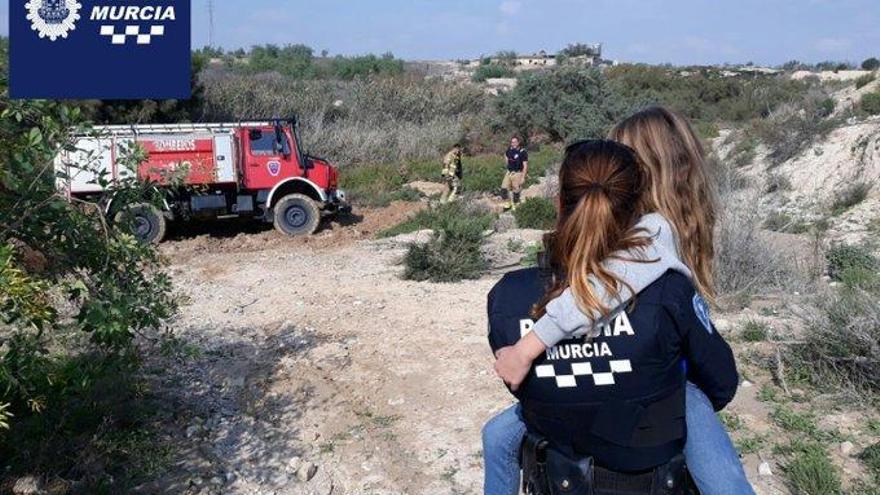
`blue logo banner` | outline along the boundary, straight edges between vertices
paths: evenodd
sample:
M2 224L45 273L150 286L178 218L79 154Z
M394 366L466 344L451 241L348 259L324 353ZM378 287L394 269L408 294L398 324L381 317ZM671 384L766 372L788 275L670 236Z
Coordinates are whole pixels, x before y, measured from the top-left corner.
M190 0L10 0L10 97L17 98L79 99L184 99L190 98L191 58L191 21Z

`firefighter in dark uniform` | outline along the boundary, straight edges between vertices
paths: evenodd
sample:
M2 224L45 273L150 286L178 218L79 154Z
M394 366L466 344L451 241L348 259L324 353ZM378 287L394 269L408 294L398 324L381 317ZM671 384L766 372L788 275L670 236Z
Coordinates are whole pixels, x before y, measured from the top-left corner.
M505 153L506 167L506 172L503 179L501 189L502 200L508 201L505 208L515 210L520 201L520 194L528 172L528 151L522 147L518 137L512 137L510 146Z
M682 452L687 435L684 410L685 384L687 378L704 391L718 411L734 397L739 378L731 350L709 320L706 304L685 275L670 271L639 294L630 308L610 317L593 338L563 341L536 360L528 377L514 394L521 402L528 431L523 453L524 461L533 458L542 438L566 463L592 459L592 475L597 495L605 487L620 483L642 488L644 493L687 493L679 490L684 484ZM549 274L537 267L508 273L490 292L488 302L490 332L489 339L493 351L515 344L532 326L531 309L543 296ZM554 482L575 485L582 481L567 467L558 467L564 476ZM651 491L659 476L662 487L673 487L670 491ZM535 481L528 471L535 467L524 466L524 481Z

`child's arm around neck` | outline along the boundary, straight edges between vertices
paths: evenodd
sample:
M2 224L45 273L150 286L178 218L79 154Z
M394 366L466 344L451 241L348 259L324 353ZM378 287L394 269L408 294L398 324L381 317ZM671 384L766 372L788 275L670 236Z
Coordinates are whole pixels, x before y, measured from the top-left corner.
M680 272L690 277L690 270L679 258L675 234L669 222L660 214L654 213L643 216L636 227L645 229L652 238L652 242L643 249L622 253L620 259L609 259L602 263L610 272L630 286L621 285L618 298L613 298L599 282L591 284L603 305L615 309L626 303L636 294L646 288L670 269ZM579 307L570 289L568 289L546 306L546 314L532 327L536 335L548 348L568 338L581 336L589 332L594 326L602 321L602 315L597 311L590 315L585 315ZM652 262L629 261L630 259L643 260L657 260Z
M625 286L621 286L618 298L611 297L601 284L597 283L590 277L597 296L604 305L616 310L671 269L691 277L690 270L679 258L675 234L669 222L660 214L652 213L642 217L636 226L646 230L652 241L647 247L636 251L621 253L621 257L603 261L604 266L621 280L626 282L632 290ZM603 320L599 311L587 316L580 309L569 288L546 306L546 314L533 326L533 330L512 347L499 350L495 366L497 374L515 390L528 373L533 360L547 349L566 339L585 335ZM646 260L647 262L629 261L629 259Z

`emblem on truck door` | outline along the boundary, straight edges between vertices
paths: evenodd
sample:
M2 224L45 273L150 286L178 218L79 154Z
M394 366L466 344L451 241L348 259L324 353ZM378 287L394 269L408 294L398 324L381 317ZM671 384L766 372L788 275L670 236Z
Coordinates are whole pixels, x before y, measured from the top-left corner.
M276 177L280 174L281 168L281 162L272 160L267 163L267 167L268 171L271 176Z
M79 11L83 6L74 0L32 0L25 4L27 11L27 18L31 23L31 28L38 33L40 38L49 38L52 42L59 38L67 38L69 32L76 29L75 22L80 19Z

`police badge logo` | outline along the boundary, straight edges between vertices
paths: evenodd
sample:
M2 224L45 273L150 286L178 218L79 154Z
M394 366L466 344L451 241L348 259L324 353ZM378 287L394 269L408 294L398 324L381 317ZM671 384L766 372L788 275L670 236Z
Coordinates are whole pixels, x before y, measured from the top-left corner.
M70 31L75 30L75 22L80 19L79 11L83 6L75 0L31 0L24 5L27 11L27 18L31 23L31 28L38 33L39 38L49 38L52 42L60 38L67 38Z
M269 161L267 164L267 168L270 175L274 177L279 176L281 169L281 163L277 161Z
M707 331L707 332L711 334L713 333L713 329L710 318L709 307L705 300L698 294L695 294L693 300L693 307L696 315Z

